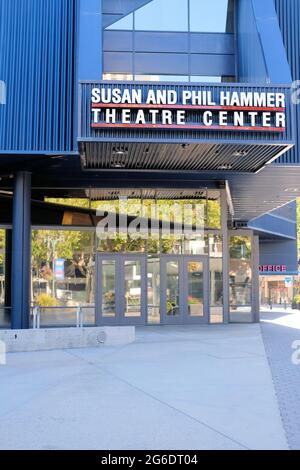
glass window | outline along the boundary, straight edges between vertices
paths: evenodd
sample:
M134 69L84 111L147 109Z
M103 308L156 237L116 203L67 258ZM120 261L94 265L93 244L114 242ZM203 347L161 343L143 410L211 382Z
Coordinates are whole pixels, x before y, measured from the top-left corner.
M227 31L228 0L190 0L190 30L193 32L218 32L223 33Z
M222 257L223 253L222 246L222 239L221 235L215 234L209 234L209 243L210 265L210 323L223 323L223 263Z
M122 18L106 28L106 30L133 30L133 13Z
M221 207L220 198L216 198L218 199L209 199L208 201L208 205L207 209L208 213L208 227L212 229L221 229Z
M188 312L191 317L204 317L204 295L203 272L203 263L201 262L190 261L187 266L188 284Z
M230 317L230 321L235 322L248 322L252 320L251 311L252 313L252 272L251 249L251 236L230 236L230 269L229 273Z
M190 79L191 82L204 83L221 83L222 81L222 77L220 76L191 76Z
M5 253L6 231L1 229L0 232L0 327L9 327L10 323L10 316L11 310L10 305L5 306Z
M166 264L166 287L167 291L166 310L168 316L178 316L180 312L179 305L179 263L176 261L168 261Z
M185 238L183 242L183 253L187 255L204 255L208 254L208 238L207 236L203 234L203 235L195 237L185 237Z
M188 76L180 75L135 75L134 79L137 81L147 81L168 82L186 82L190 81Z
M107 259L108 260L102 260L102 267L101 265L102 273L102 317L115 317L116 313L116 301L115 297L116 285L116 271L115 260L111 260Z
M94 283L95 275L94 232L83 231L33 230L32 235L32 302L41 308L41 325L76 325L77 305L82 306L84 315L84 324L94 324Z
M160 258L150 257L148 260L147 281L148 297L148 323L152 324L156 324L160 323Z
M149 3L135 12L135 30L158 31L188 31L188 4L187 0L154 0Z
M112 73L104 73L103 76L103 80L114 81L133 81L133 75L131 74Z
M124 317L140 317L142 312L141 310L142 294L141 262L140 260L125 260L124 265L124 276L125 306Z

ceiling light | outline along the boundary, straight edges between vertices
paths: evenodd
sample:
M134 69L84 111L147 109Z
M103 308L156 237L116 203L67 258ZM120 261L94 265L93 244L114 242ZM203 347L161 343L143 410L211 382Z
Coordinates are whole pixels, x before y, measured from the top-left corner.
M244 157L248 155L248 152L245 150L240 150L242 151L237 151L232 154L232 156L237 157Z
M232 164L224 164L220 165L217 169L219 170L223 170L227 171L232 170L233 166Z

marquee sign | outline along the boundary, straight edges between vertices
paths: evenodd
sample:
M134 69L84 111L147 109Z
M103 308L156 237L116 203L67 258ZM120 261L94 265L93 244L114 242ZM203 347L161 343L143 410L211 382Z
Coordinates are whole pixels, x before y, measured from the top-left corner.
M129 88L108 84L91 88L90 102L91 118L91 128L96 129L116 128L135 129L180 129L202 131L247 131L281 133L286 132L286 96L284 92L268 91L237 91L233 89L227 89L217 88L213 91L202 86L196 87L176 87L167 86L145 87L137 85Z
M256 172L266 164L288 151L294 144L295 127L293 123L294 108L291 101L291 88L287 85L212 84L109 81L81 81L79 84L78 111L78 146L83 167L89 169L109 168L160 170L227 171Z

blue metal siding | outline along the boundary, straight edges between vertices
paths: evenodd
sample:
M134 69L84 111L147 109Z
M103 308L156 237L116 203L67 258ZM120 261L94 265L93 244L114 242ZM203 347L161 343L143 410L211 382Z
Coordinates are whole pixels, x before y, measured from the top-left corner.
M80 0L79 25L78 64L78 80L98 80L102 78L102 8L102 0Z
M238 65L240 82L269 83L276 84L283 83L290 84L292 80L290 71L284 47L273 0L239 0L237 3L237 27Z
M238 65L238 82L254 83L257 82L263 84L268 82L266 66L255 18L253 9L252 0L240 0L237 2L236 13L237 59Z
M276 8L288 59L290 66L293 80L300 80L300 4L299 0L274 0ZM295 115L297 134L297 145L287 153L276 161L276 164L299 164L300 160L299 147L298 143L300 140L300 106L299 103L296 107L296 117Z
M286 271L284 274L297 275L298 273L298 259L297 244L297 240L275 240L260 240L259 247L259 252L260 265L286 265ZM276 274L275 272L270 273L265 272L260 274L264 275ZM276 273L282 276L283 272Z
M74 150L76 145L76 136L74 136L74 125L76 118L76 70L77 0L0 0L0 79L6 83L6 105L0 105L0 153L9 153L28 152L33 153L70 152Z

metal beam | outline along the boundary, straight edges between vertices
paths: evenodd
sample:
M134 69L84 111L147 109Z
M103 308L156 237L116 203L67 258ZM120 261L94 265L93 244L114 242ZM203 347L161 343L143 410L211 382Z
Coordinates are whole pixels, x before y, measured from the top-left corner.
M31 268L31 209L30 205L31 197L31 174L27 172L20 172L16 174L15 180L13 206L13 227L12 250L12 329L29 328L30 308L30 290Z

